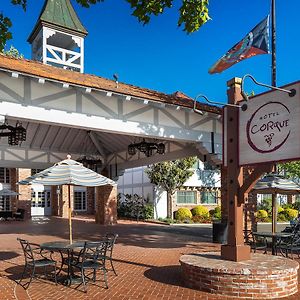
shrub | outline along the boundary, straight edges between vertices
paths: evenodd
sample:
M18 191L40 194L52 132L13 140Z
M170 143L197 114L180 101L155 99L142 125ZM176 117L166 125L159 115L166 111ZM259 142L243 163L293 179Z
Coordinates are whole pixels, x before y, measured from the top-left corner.
M193 216L192 219L193 222L196 223L210 223L211 221L210 217L204 216Z
M268 216L268 212L265 210L261 210L263 209L259 210L258 210L256 215L258 219L259 218L267 218Z
M272 210L272 198L265 198L267 199L263 199L260 205L258 205L258 209L260 210L264 210L268 212L269 214Z
M278 214L284 212L284 208L280 206L278 206L277 210Z
M221 208L220 206L216 206L218 207L214 207L216 208L209 211L210 215L213 219L220 220L221 220Z
M285 204L284 204L281 206L285 209L289 209L293 208L293 204L287 203Z
M292 208L298 210L299 212L300 208L300 201L298 201L292 204Z
M298 216L298 211L294 209L290 208L286 208L288 209L285 209L284 213L286 217L287 220L289 221L297 218Z
M259 210L258 210L256 214L256 216L258 220L259 221L266 222L268 218L268 212L265 210L261 210L263 209Z
M192 215L194 216L209 217L209 212L207 208L203 206L200 205L195 207L191 210Z
M147 203L149 204L145 204L143 210L143 218L146 219L153 219L154 217L154 208L153 204Z
M286 214L285 216L284 212L282 212L278 214L277 217L277 221L282 222L283 222L287 221Z
M190 210L187 208L180 208L176 211L175 215L175 219L178 220L183 221L187 219L191 219L192 218L192 214Z
M214 213L211 215L214 219L218 220L221 220L222 216L221 212L221 208L222 207L218 206L214 209Z
M153 219L154 217L154 206L142 197L136 194L133 195L129 194L124 194L124 199L122 200L121 198L121 194L118 194L117 201L118 199L117 210L118 217L122 217L138 219Z

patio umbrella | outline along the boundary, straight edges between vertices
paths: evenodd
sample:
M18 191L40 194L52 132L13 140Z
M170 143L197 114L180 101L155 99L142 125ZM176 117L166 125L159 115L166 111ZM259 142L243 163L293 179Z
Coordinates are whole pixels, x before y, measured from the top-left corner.
M25 179L18 182L18 184L22 184L26 185L31 184L39 184L51 186L54 185L68 185L68 205L69 231L70 243L72 243L72 238L71 197L70 186L74 185L92 187L98 186L109 185L117 185L114 181L85 167L80 163L76 161L72 160L70 155L68 155L66 160L57 163L53 166Z
M16 192L6 188L2 188L4 189L0 190L0 196L15 196L20 195L20 194Z
M291 180L287 179L280 175L276 174L268 174L258 181L255 185L253 189L256 193L263 194L272 194L272 232L276 232L277 214L277 206L276 199L278 194L292 195L300 193L300 186Z

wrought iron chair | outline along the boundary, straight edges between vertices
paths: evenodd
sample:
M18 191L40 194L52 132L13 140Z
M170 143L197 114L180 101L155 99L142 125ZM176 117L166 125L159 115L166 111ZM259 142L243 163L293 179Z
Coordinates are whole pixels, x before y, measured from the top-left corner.
M26 240L19 238L16 239L20 242L24 254L25 262L23 272L19 281L19 284L23 286L25 290L26 289L28 288L36 274L36 269L39 268L44 268L44 273L46 277L46 273L47 267L52 267L54 272L54 276L55 284L57 284L56 273L56 262L53 260L47 258L42 255L42 251L38 244L30 243ZM26 271L30 271L30 278L29 282L23 285L21 283L24 278Z
M107 233L105 237L107 242L107 254L106 259L110 261L111 269L106 269L108 270L112 270L117 277L117 274L114 267L113 262L113 258L112 260L114 246L117 238L118 238L118 234L108 233Z
M296 231L298 232L294 232L290 237L280 239L280 240L276 246L277 251L281 252L279 253L286 257L289 257L289 254L293 259L293 255L296 254L298 255L298 258L300 258L300 232Z
M83 249L80 252L76 261L71 261L72 272L76 272L76 269L80 271L81 281L84 288L84 292L88 292L86 287L88 280L92 280L96 283L96 270L102 270L104 277L105 287L108 288L107 277L107 271L105 267L106 254L108 242L104 241L100 242L85 242ZM93 275L91 279L90 277L91 274L87 274L88 270L91 270Z
M261 250L265 251L262 253L267 254L268 245L266 236L264 237L251 233L252 239L251 237L250 246L254 253L256 253L257 250Z

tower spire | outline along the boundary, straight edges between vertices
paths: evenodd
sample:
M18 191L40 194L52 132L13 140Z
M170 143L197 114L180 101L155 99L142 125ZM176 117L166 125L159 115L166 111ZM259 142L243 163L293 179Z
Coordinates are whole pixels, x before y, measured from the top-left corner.
M70 1L71 0L45 0L45 2L40 15L33 30L29 36L28 41L32 46L32 58L43 62L44 63L67 69L71 69L75 71L79 71L83 73L84 49L84 39L88 32L87 31L80 21Z

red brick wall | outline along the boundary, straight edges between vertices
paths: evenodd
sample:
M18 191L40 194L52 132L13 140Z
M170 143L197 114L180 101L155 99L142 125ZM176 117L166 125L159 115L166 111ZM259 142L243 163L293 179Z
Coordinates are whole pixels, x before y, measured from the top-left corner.
M18 180L17 179L17 174L16 169L12 168L10 170L9 168L10 180L11 190L13 191L17 191L17 184L16 184ZM18 196L11 196L11 210L15 213L18 208Z
M180 259L182 275L185 286L214 294L220 294L225 296L253 299L275 299L295 294L298 290L298 272L299 265L296 261L278 256L274 256L261 254L253 254L251 260L240 263L235 263L219 259L221 257L216 253L183 255Z
M107 225L114 224L118 223L117 222L117 187L115 186L106 185L104 186L96 187L96 206L95 219L96 223Z
M93 187L87 187L87 211L86 213L90 215L90 214L94 214L95 212L95 188Z
M25 218L31 218L31 186L29 185L17 185L17 189L16 189L20 194L18 197L19 201L18 202L18 208L22 208L25 209ZM31 176L31 169L17 169L16 171L16 175L17 179L16 182Z

